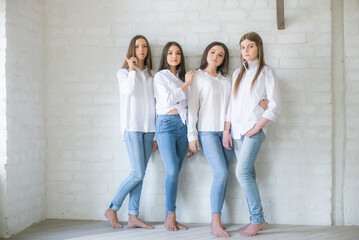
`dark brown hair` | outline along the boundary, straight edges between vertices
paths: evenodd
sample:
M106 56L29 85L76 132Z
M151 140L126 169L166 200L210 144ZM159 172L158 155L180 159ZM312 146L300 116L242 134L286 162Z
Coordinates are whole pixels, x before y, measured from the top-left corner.
M142 35L135 35L131 40L129 45L128 50L126 55L128 59L132 57L136 57L136 41L139 39L143 39L146 41L147 47L147 55L144 61L145 66L147 67L147 71L149 76L152 76L151 72L152 68L152 64L151 49L148 40ZM122 66L122 68L128 68L128 64L126 60L125 60Z
M165 69L169 69L170 66L167 61L167 57L169 49L173 45L178 47L180 51L181 56L181 60L179 64L176 66L176 70L178 70L178 75L180 79L184 82L185 80L185 76L186 72L185 67L185 60L182 48L179 43L172 41L170 42L168 42L164 47L162 53L159 67L158 71Z
M258 49L258 65L257 70L251 85L251 89L252 89L262 69L265 65L264 59L263 42L261 38L257 33L253 32L251 32L244 34L241 38L239 44L240 45L242 41L247 40L254 41ZM248 63L244 60L242 54L241 55L241 63L243 63L241 67L240 72L235 82L234 89L234 94L236 95L238 91L240 83L244 74L246 70L246 67L248 67Z
M225 55L223 61L221 65L217 67L217 73L219 72L224 76L226 76L228 73L229 59L229 53L228 49L224 43L218 42L212 42L212 43L208 45L204 51L201 59L201 63L199 69L204 70L208 65L207 59L208 53L212 47L216 46L220 46L224 49L225 53Z

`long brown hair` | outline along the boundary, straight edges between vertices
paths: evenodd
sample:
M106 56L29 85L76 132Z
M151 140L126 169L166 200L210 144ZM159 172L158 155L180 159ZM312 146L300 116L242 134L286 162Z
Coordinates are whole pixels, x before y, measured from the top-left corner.
M219 72L224 76L226 76L228 72L229 60L229 53L228 49L224 43L218 42L212 42L212 43L208 45L204 51L201 59L201 63L199 69L204 70L208 65L207 59L208 53L212 47L216 46L220 46L224 49L225 53L225 55L223 61L221 65L217 67L217 73Z
M167 61L167 57L169 49L173 45L178 47L180 51L181 56L181 60L179 64L176 66L176 70L178 70L178 74L180 79L184 82L185 80L185 76L186 72L185 67L185 60L182 48L179 43L172 41L170 42L168 42L164 47L162 53L159 67L158 71L165 69L169 69L170 66L169 65Z
M147 71L149 76L152 76L151 72L152 68L152 64L151 49L148 40L142 35L135 35L131 40L129 45L128 50L126 55L128 59L132 57L136 57L136 41L139 39L143 39L146 41L147 47L147 55L144 61L145 66L147 67ZM122 68L128 68L128 64L126 60L125 60L122 66Z
M265 65L264 59L263 42L261 38L257 33L253 32L251 32L244 34L241 38L239 44L240 45L242 41L247 40L255 42L256 45L258 49L258 65L256 73L254 78L252 81L251 85L251 89L252 89L257 79L260 74L262 69ZM243 63L241 67L240 72L235 82L234 89L234 95L237 95L240 83L244 74L246 70L246 66L248 69L248 64L243 58L242 53L241 56L241 62Z

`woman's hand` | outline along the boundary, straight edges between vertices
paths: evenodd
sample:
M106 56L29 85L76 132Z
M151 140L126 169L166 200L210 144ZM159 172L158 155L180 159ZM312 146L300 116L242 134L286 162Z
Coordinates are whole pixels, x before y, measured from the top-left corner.
M193 70L188 72L187 72L185 76L185 83L188 83L186 84L191 85L193 80L193 78L196 73L197 72Z
M222 143L225 148L229 150L232 150L233 145L232 138L229 132L229 130L224 130L223 132L223 136Z
M268 107L268 100L266 99L261 100L258 104L261 108L262 107L265 111Z
M189 150L194 153L198 153L199 148L200 150L200 145L198 140L193 140L195 141L191 141L189 144Z
M269 121L268 119L262 117L253 127L252 129L251 129L246 133L244 135L249 138L254 135L258 133Z
M158 149L158 145L156 140L154 140L153 143L153 148L152 152L154 152Z
M138 61L136 57L132 57L128 59L126 55L125 54L125 59L128 64L129 68L130 72L131 71L135 70L135 66L137 66L137 63Z
M249 138L254 135L258 133L261 129L262 128L258 127L258 124L255 124L253 128L251 129L246 133L244 135Z

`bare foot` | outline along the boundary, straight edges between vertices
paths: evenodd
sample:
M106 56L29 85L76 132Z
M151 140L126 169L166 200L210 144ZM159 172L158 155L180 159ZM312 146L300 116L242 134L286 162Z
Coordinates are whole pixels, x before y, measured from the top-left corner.
M176 221L176 225L179 230L188 230L189 229L188 226L181 224L177 222Z
M238 232L240 232L240 233L244 231L250 224L247 224L246 226L239 229Z
M168 231L176 231L178 230L177 225L176 219L174 214L174 216L170 216L170 214L166 217L165 221L165 225Z
M118 220L116 211L112 210L114 209L108 208L105 212L105 216L108 220L110 224L113 228L123 228L123 227L119 222Z
M266 224L265 222L261 224L253 224L251 223L246 226L244 230L240 233L241 235L246 237L255 236L259 230L260 231Z
M227 238L231 237L229 235L224 229L222 225L214 224L212 224L211 228L211 232L214 236L222 238Z
M184 225L177 222L176 220L176 216L175 212L172 212L168 211L168 215L165 220L165 225L168 231L174 231L183 230L187 230L188 228L188 227Z
M131 228L141 228L150 229L154 229L154 227L150 225L145 223L141 220L137 217L139 216L133 215L129 215L128 223L128 227Z

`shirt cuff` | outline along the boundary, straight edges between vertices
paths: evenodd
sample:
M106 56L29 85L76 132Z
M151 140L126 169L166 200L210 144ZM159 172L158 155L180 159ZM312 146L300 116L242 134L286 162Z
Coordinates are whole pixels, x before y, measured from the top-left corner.
M129 71L128 76L128 78L132 78L131 79L135 78L136 72L135 70L131 70L133 71Z
M188 142L192 142L193 141L198 140L198 134L192 133L193 134L188 134Z
M262 116L262 117L274 122L277 120L277 115L271 112L269 112L265 111Z
M225 122L231 122L231 118L230 114L226 114L224 118Z

